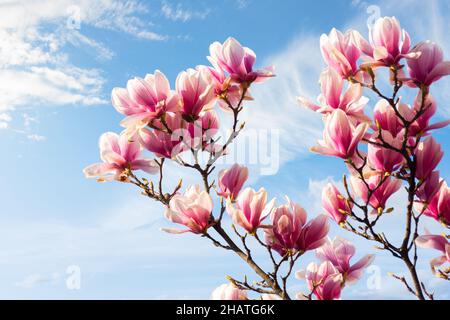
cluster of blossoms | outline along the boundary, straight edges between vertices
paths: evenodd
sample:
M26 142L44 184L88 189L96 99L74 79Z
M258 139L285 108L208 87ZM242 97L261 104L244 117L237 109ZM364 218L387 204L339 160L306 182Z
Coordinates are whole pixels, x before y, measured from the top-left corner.
M312 293L298 296L321 299L337 299L346 283L355 282L361 275L362 271L372 260L368 257L350 267L349 260L354 253L354 247L344 240L328 242L329 225L325 214L309 220L305 209L287 198L286 204L276 207L274 198L269 202L266 190L262 188L257 191L244 185L250 174L246 167L236 164L219 172L216 182L210 183L209 178L214 170L214 163L218 158L226 155L227 147L244 127L238 120L244 101L251 99L250 86L273 76L271 67L256 71L253 67L256 57L253 51L241 45L231 37L222 44L215 42L210 47L209 66L201 66L181 72L176 79L175 90L171 90L168 79L159 71L142 78L129 79L126 88L115 88L112 93L112 103L116 110L125 116L121 124L124 128L122 134L106 133L100 138L100 155L103 162L89 166L83 171L87 177L95 177L100 181L116 180L133 184L142 189L144 195L161 202L166 208L164 217L183 228L163 228L166 232L179 234L189 232L210 239L214 245L236 252L262 279L255 285L229 278L230 282L217 288L212 295L212 299L248 299L248 291L259 293L262 299L289 299L286 284L296 262L305 252L316 250L319 258L331 265L334 273L314 273L312 264L305 275ZM203 185L190 185L182 192L181 181L172 192L164 192L163 176L164 162L170 160L183 167L196 170L202 179ZM249 246L249 237L269 255L275 269L271 272L265 272L253 259ZM233 116L232 132L223 145L218 143L219 121L216 106ZM230 236L222 225L224 212L229 214L234 235ZM136 176L138 170L157 176L155 183L149 179ZM333 288L333 294L329 293L329 278L337 279L340 274L339 280ZM200 163L199 152L209 154L207 163ZM147 151L154 156L148 158L142 154ZM285 276L280 275L281 271L287 271ZM241 246L236 244L236 238L241 242ZM215 208L220 214L214 214Z
M300 103L322 115L325 123L323 138L311 151L343 159L351 175L343 180L343 193L331 182L323 189L322 200L324 214L311 219L302 207L288 198L285 204L276 207L275 199L269 200L265 188L257 190L244 186L249 176L248 168L236 164L219 172L216 180L210 181L218 159L226 155L228 147L244 127L239 118L244 102L252 99L250 92L251 86L274 76L272 68L254 70L256 54L231 37L222 44L215 41L210 47L209 66L199 66L179 73L174 91L161 71L128 81L126 88L115 88L112 93L112 105L126 117L121 123L124 128L122 134L106 133L100 138L100 155L103 162L89 166L83 171L87 177L95 177L102 181L116 180L137 185L144 195L165 205L165 218L183 228L164 228L169 233L193 233L209 240L216 246L235 253L257 274L259 280L251 283L228 277L229 282L213 290L212 299L249 299L249 292L258 293L261 299L290 299L287 282L297 261L308 251L315 251L320 263L310 263L304 271L297 272L297 278L305 280L310 292L296 294L299 299L339 299L345 286L356 282L373 259L373 255L366 255L354 264L349 261L355 254L355 246L343 239L328 240L330 218L343 228L361 237L378 243L380 249L388 251L404 262L410 272L413 286L404 278L399 277L418 298L433 297L421 283L416 270L417 246L435 248L443 254L432 261L433 272L449 280L450 270L440 267L450 260L450 247L448 236L430 235L419 236L419 221L424 216L430 216L449 228L450 218L450 190L436 169L443 156L442 149L432 135L432 131L447 126L450 122L431 123L438 105L430 92L431 85L450 73L450 62L444 61L442 51L437 44L427 41L411 47L410 38L395 18L380 18L371 30L369 42L354 29L344 34L334 29L320 40L323 57L328 66L320 76L321 93L317 103L299 97ZM376 229L382 216L395 210L388 206L388 201L403 185L407 188L408 199L404 239L400 245L394 245L385 234ZM164 190L164 166L167 161L197 172L203 185L190 185L182 192L182 181L170 192ZM231 134L220 145L218 108L232 116ZM271 271L264 271L252 254L251 243L267 252L273 267ZM378 70L388 70L393 94L385 95L377 85ZM371 114L365 114L369 100L362 95L366 88L380 97ZM412 104L405 103L398 94L406 87L418 91ZM137 176L138 169L157 177L153 180ZM230 216L231 227L224 227L225 212ZM207 163L202 162L198 156L206 154ZM145 151L151 152L151 157L142 156Z
M424 215L434 218L448 228L450 224L450 195L448 186L440 177L437 167L443 157L442 148L432 135L432 131L447 126L450 121L432 123L431 119L437 111L437 104L430 92L433 84L445 76L450 75L450 61L444 61L442 49L435 43L426 40L412 47L408 33L402 29L397 19L393 17L385 17L377 20L370 32L368 41L357 31L349 30L345 34L335 29L320 38L321 51L327 67L320 76L321 93L316 104L300 96L299 103L323 115L325 127L322 140L312 148L313 152L343 159L350 171L350 178L344 177L345 193L341 193L335 185L329 184L323 189L323 206L327 214L345 229L367 239L378 242L381 248L389 251L395 256L403 260L410 270L414 286L412 290L421 300L427 293L419 281L415 267L418 256L410 257L409 253L414 246L431 247L441 251L443 255L432 261L433 270L443 277L449 279L449 269L436 271L434 267L450 261L448 236L418 235L419 219ZM394 246L385 235L375 230L377 223L384 214L390 213L395 209L386 207L388 201L405 183L408 195L408 206L405 213L406 221L406 234L401 246ZM385 94L377 82L383 69L388 71L392 94ZM380 98L374 107L372 114L365 114L369 100L363 96L364 89L371 91ZM400 95L401 90L408 89L416 91L412 104L406 104ZM325 265L321 268L311 267L325 272L331 268ZM358 214L355 209L360 209L363 214Z

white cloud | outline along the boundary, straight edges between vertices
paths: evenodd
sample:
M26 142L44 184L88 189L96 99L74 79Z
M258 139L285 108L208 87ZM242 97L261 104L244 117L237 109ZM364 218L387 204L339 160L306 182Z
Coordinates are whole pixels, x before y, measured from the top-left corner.
M54 1L46 0L26 1L12 0L0 2L0 112L11 111L24 106L43 104L51 106L72 105L93 105L107 103L109 99L105 98L103 92L104 77L100 71L91 67L80 67L73 64L70 56L65 49L69 45L88 48L90 53L97 59L111 59L115 53L101 42L86 35L83 31L87 27L125 33L138 38L157 41L164 40L168 37L152 30L153 24L144 17L149 11L145 3L138 1L98 0L94 1L86 0L79 1L67 0ZM9 128L9 121L0 120L0 128Z
M35 134L31 134L27 135L28 136L26 137L30 140L38 142L45 141L46 139L46 137L41 135Z
M32 274L26 277L22 280L15 283L16 286L21 288L30 289L38 285L43 284L55 284L61 279L61 275L57 273L54 273L49 275L37 274Z
M23 71L7 69L0 72L0 111L13 110L17 107L36 105L42 103L52 106L57 105L80 104L89 105L107 103L101 94L101 89L104 82L99 70L93 69L84 69L73 67L68 67L61 69L54 69L46 67L32 67L27 71Z
M317 83L322 66L317 58L320 54L317 36L302 35L295 39L283 50L264 60L264 65L275 65L276 77L268 80L262 84L257 84L252 92L256 102L247 104L242 119L246 118L247 129L274 129L279 130L280 138L280 164L294 159L306 153L309 149L321 135L322 122L320 115L299 106L295 98L300 95L311 97L317 96L318 87Z
M168 19L175 21L179 21L186 22L192 19L203 19L207 17L210 12L209 10L199 11L192 10L190 9L184 8L182 3L179 3L175 6L165 1L164 1L162 5L161 10L162 14Z

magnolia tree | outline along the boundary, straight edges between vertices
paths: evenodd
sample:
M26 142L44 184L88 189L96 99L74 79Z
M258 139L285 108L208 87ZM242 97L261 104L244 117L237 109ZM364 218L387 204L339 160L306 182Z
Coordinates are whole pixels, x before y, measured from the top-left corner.
M286 198L286 203L276 206L275 199L268 201L266 189L243 188L249 174L248 169L236 163L216 175L215 168L244 127L240 117L245 102L252 99L250 91L252 87L274 76L272 68L254 70L255 53L231 37L222 44L215 41L210 47L209 66L201 66L181 72L176 79L175 90L171 90L168 79L159 70L142 78L129 79L126 88L115 88L112 93L112 104L124 117L122 134L106 133L100 137L100 155L103 162L89 166L83 171L87 177L95 177L100 181L118 181L135 185L145 196L161 203L165 210L165 218L183 227L162 230L173 234L192 233L204 238L217 247L232 252L241 258L255 273L253 281L227 276L228 283L216 288L211 295L212 299L292 299L287 284L294 274L307 284L308 292L296 293L298 299L339 299L344 288L358 280L374 257L368 254L352 264L350 260L355 254L355 246L342 238L328 239L330 217L348 231L375 242L405 263L411 274L412 284L405 278L396 275L417 298L434 298L425 289L416 272L417 245L441 250L442 255L432 261L433 272L448 280L450 272L441 266L450 260L450 246L445 235L419 235L419 220L425 214L447 225L450 221L450 192L435 169L442 157L441 149L429 132L449 123L428 124L436 109L436 104L429 92L430 85L450 72L449 62L443 62L443 53L435 43L424 42L410 50L409 38L394 18L379 19L372 31L369 43L354 30L344 35L335 30L320 40L323 56L329 67L321 76L322 94L317 105L300 98L301 103L323 114L325 123L324 138L313 151L342 158L350 169L351 178L344 178L345 194L340 193L336 186L330 184L323 190L323 206L325 214L310 218L300 205ZM408 193L408 205L404 214L406 220L404 241L399 245L392 243L382 231L377 231L377 222L394 208L385 208L386 200L405 183ZM169 190L163 175L169 162L198 173L199 185L183 186L181 180L175 188ZM393 95L385 96L375 84L375 70L384 67L390 70ZM368 100L362 96L364 87L381 96L371 118L363 113ZM405 84L419 92L412 107L400 101L398 93ZM219 121L215 108L221 108L232 120L226 137L219 137ZM310 262L305 270L295 272L296 265L307 251L315 251L317 262ZM255 252L267 252L266 261L256 261ZM405 58L408 64L409 76L401 63ZM343 95L344 80L350 84ZM359 57L364 57L364 62L358 65ZM232 219L224 219L226 213Z

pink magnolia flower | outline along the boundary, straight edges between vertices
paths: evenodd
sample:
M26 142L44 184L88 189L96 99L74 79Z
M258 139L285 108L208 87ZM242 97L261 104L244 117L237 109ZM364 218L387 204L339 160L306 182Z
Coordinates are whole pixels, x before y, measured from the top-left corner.
M361 52L356 45L351 31L349 31L344 34L333 28L329 35L323 34L320 39L320 45L323 57L326 63L338 73L343 79L355 76L358 71L357 62L361 54Z
M332 242L327 238L327 242L321 247L316 250L316 254L319 259L323 261L330 261L343 277L343 282L351 284L359 280L363 274L363 270L373 262L375 256L372 254L366 255L357 262L352 265L350 263L351 258L355 255L355 248L352 243L344 239L336 238Z
M211 225L211 215L213 208L213 203L210 195L206 191L202 191L198 185L188 187L184 195L175 195L171 200L164 216L169 220L175 223L184 225L188 228L183 230L178 229L166 228L161 230L171 233L180 234L180 233L191 232L197 234L203 234Z
M390 132L393 137L395 137L403 130L404 126L401 120L397 115L395 111L389 103L389 102L383 99L377 102L374 109L374 121L376 124L373 129L378 131L378 126L383 130ZM407 111L408 106L403 104L399 103L399 109Z
M443 254L436 258L432 259L430 263L433 269L446 263L450 263L450 243L445 236L441 235L432 235L426 234L428 235L423 235L418 237L415 241L416 245L423 248L428 248L435 249L441 252Z
M430 41L424 41L416 45L410 52L417 53L416 57L408 59L407 62L411 80L408 84L415 86L423 85L428 86L445 76L450 75L450 61L444 61L444 56L441 47L435 43Z
M443 156L443 152L441 147L433 137L428 137L425 141L421 141L418 145L415 151L415 155L417 160L416 169L416 177L421 180L427 179L429 175L433 172L441 160Z
M236 199L238 195L241 190L243 185L248 178L248 168L241 166L235 163L231 168L220 171L218 181L219 189L217 193L220 196L226 198L230 198L231 200Z
M287 197L287 204L286 204L274 209L271 216L273 227L265 230L265 234L266 242L272 249L276 251L282 256L291 250L297 249L297 243L301 235L303 228L306 224L307 214L305 210L297 204L291 201Z
M440 174L439 171L435 171L430 174L426 180L425 179L416 192L417 197L419 198L421 203L429 203L433 198L439 191L443 182L440 178ZM419 211L421 211L420 208Z
M212 140L217 133L219 128L219 120L217 115L215 111L211 110L201 114L198 119L193 122L188 122L186 126L187 131L190 136L186 137L185 131L181 132L184 136L183 137L183 142L195 150L204 149L208 147L211 143L214 144Z
M341 109L337 109L326 118L325 127L323 135L323 140L319 141L317 146L311 148L311 151L325 155L336 156L345 159L351 158L355 152L359 143L362 139L368 128L368 123L362 123L356 126L352 124L348 116Z
M179 98L177 94L171 91L169 82L163 73L158 70L153 74L148 74L144 79L140 78L135 78L128 81L127 88L114 88L112 92L112 103L117 111L127 116L121 124L131 130L139 129L144 127L153 120L158 119L167 112L176 112L179 108Z
M339 224L343 223L351 212L353 207L353 204L346 200L346 199L332 183L328 183L323 190L322 195L322 205L327 214L335 221Z
M431 118L434 116L437 110L437 104L435 99L429 93L426 97L424 101L424 105L422 107L422 94L420 91L415 99L413 107L415 114L422 111L423 113L413 124L410 130L412 135L416 135L421 134L426 135L429 131L445 127L450 124L450 120L442 121L437 123L431 124L430 123Z
M328 68L320 75L321 94L318 98L319 106L302 97L298 97L298 101L303 105L314 111L327 115L331 113L336 109L341 109L350 117L360 122L369 120L364 114L364 108L368 101L368 98L362 96L363 92L361 85L357 84L351 84L347 90L342 94L344 87L344 80L334 69Z
M185 150L184 146L177 137L172 134L157 130L151 130L144 128L139 133L139 138L141 143L143 147L149 151L154 153L157 157L162 158L166 158L170 159L177 155Z
M297 249L304 252L316 249L323 245L326 241L326 237L329 231L329 227L328 220L327 216L323 215L319 215L314 219L309 221L302 229L300 236L297 241Z
M244 228L247 232L252 233L256 231L256 229L260 227L263 221L271 212L275 202L274 198L267 204L267 192L263 187L257 192L250 188L245 188L236 199L235 208L229 198L227 202L227 211L231 216L234 223Z
M126 134L122 133L119 137L116 133L108 132L102 135L99 140L100 156L103 163L99 163L88 166L83 171L86 177L90 178L94 177L98 178L98 181L109 181L113 180L126 181L127 177L123 174L125 170L142 170L153 175L159 170L154 160L141 157L141 147L138 141L129 138Z
M434 195L426 207L423 213L428 216L447 225L450 225L450 189L446 182L441 182L439 191ZM423 205L419 207L423 209ZM420 212L423 211L419 209Z
M225 71L228 72L233 80L239 83L246 83L247 85L253 82L259 82L269 77L274 77L273 68L269 67L261 70L253 70L253 66L256 60L256 55L251 49L244 47L235 39L230 37L222 44L215 42L210 46L210 55L208 58L213 64L218 66Z
M176 80L176 90L181 98L182 102L181 107L181 112L185 120L189 122L195 121L201 113L212 109L216 99L212 82L211 75L208 71L203 68L197 70L193 69L189 69L180 73Z
M367 55L373 59L373 61L369 61L369 64L375 66L390 66L397 65L400 60L405 57L414 57L415 53L409 54L410 44L411 44L409 34L404 30L402 30L399 21L394 17L382 17L377 20L370 31L370 43L365 40L358 32L354 33L356 42L361 50Z
M382 147L372 143L368 143L368 161L371 167L378 171L391 173L398 169L402 165L405 160L402 154L394 150L387 148ZM403 131L400 131L397 136L394 137L389 131L382 131L382 135L383 141L396 148L401 149L404 137ZM372 136L371 141L382 143L377 138L379 133L374 133L373 138Z
M350 181L351 186L355 194L370 205L376 212L381 213L385 209L386 203L391 196L400 189L403 181L390 177L386 178L382 184L383 174L373 174L365 178L366 181L369 187L373 192L371 197L368 200L369 194L368 189L365 184L360 178L355 176L351 176Z
M212 293L211 296L211 300L247 300L247 292L236 287L232 284L223 284L215 289Z
M333 264L328 261L324 261L319 266L313 262L308 265L305 271L300 271L295 274L298 279L305 279L307 283L309 290L315 295L318 300L334 300L339 299L341 294L343 281L342 276ZM302 295L300 294L297 297L302 300Z

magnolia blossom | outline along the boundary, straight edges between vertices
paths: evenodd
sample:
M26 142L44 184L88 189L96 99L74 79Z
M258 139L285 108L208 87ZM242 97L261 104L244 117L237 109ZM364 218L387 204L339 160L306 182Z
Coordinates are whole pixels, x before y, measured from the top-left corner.
M365 180L371 190L373 191L369 200L369 191L366 185L360 178L355 176L351 176L350 181L351 186L355 194L363 200L372 206L376 212L381 213L385 208L386 202L393 194L399 190L402 184L402 181L397 179L393 179L390 177L385 178L383 174L371 174L370 176L365 178Z
M378 171L391 173L399 168L405 160L402 154L392 149L383 147L376 143L382 142L377 139L379 133L374 133L373 137L370 140L375 143L368 143L368 149L367 158L369 163L371 167ZM400 131L397 136L394 137L389 131L382 131L381 134L384 142L397 149L401 149L403 141L404 136L403 131Z
M318 215L315 219L311 220L303 227L299 237L297 241L297 249L303 252L316 249L323 245L326 241L326 237L329 231L329 227L328 220L327 216L323 215Z
M436 258L432 259L430 263L433 269L446 263L450 263L450 243L445 236L441 235L432 235L426 234L428 235L423 235L418 237L415 241L416 245L420 247L436 249L442 253L442 255Z
M187 137L185 130L181 131L183 140L183 144L184 144L195 150L201 149L205 149L212 144L216 144L213 141L214 137L217 133L219 128L219 120L215 110L204 112L204 113L200 115L198 119L193 122L187 122L186 129L189 134ZM176 131L175 135L179 134Z
M374 258L373 253L365 256L355 263L351 265L350 262L355 253L355 248L352 243L344 239L336 238L332 241L328 240L325 244L316 250L317 257L323 261L330 261L343 277L344 282L350 284L355 282L360 279L363 274L364 269L371 264Z
M297 249L297 243L307 219L307 214L305 210L297 204L291 201L287 197L287 204L281 206L274 209L271 218L273 227L265 230L266 243L274 250L283 256L289 251L292 250Z
M318 300L335 300L340 298L342 288L343 280L342 276L334 265L328 261L324 261L319 266L313 262L308 265L305 271L300 271L295 274L298 279L305 279L310 290ZM300 299L304 298L301 293L296 296Z
M116 133L108 132L102 135L99 141L100 157L103 163L99 163L88 166L83 171L86 177L90 178L93 177L98 178L98 181L106 181L117 180L124 181L128 178L123 174L127 170L142 170L153 175L158 171L158 167L154 160L141 157L141 147L138 141L129 138L126 134L122 133L119 137Z
M167 112L176 112L179 108L179 98L177 94L171 91L169 82L165 75L158 70L153 74L146 75L144 79L140 78L135 78L128 81L127 88L114 88L112 92L112 103L117 111L127 116L121 124L131 131L142 128L152 121L159 118Z
M433 137L428 137L425 141L421 141L418 145L415 154L417 160L416 171L416 176L418 179L425 180L435 169L441 160L443 156L443 152L441 147Z
M202 112L210 110L213 106L216 100L214 89L210 73L206 70L201 68L197 70L193 69L189 69L180 73L176 80L176 90L181 98L181 112L185 121L192 122L196 120Z
M445 224L450 225L450 189L446 182L440 182L440 186L439 191L435 193L423 211L424 205L420 204L416 207L419 211L424 213L426 215L444 223Z
M227 202L227 211L231 216L234 223L240 226L250 233L255 232L258 227L260 227L263 221L270 213L275 203L275 199L273 199L267 204L267 192L263 187L257 192L250 188L244 189L236 199L235 207L229 198Z
M255 81L257 82L273 76L273 68L266 68L262 70L253 70L253 66L256 60L256 55L251 49L244 47L234 38L230 37L222 44L215 42L210 45L210 55L208 58L211 62L230 74L231 78L236 82L249 84Z
M240 101L242 96L244 93L241 85L232 81L231 77L227 77L224 71L220 67L215 60L211 59L211 57L208 57L213 67L203 66L197 66L197 69L204 69L211 74L211 78L213 85L215 94L218 98L218 104L221 109L227 112L231 112L230 104L232 108L236 108ZM243 98L243 100L252 100L249 89L247 89Z
M344 34L334 28L333 28L329 35L323 34L320 39L320 45L323 57L326 63L338 73L343 79L355 76L358 70L357 62L361 54L360 49L355 44L352 33L349 31Z
M230 198L231 200L236 199L243 185L248 178L248 168L241 166L235 163L231 168L220 171L219 176L218 183L219 189L217 193L220 196L226 198Z
M378 127L383 130L390 132L393 137L395 137L405 128L401 120L397 115L397 114L388 101L383 99L378 101L374 108L374 121L376 124L373 129L378 131ZM406 110L409 106L399 103L398 108L402 110Z
M364 114L364 107L368 102L368 98L362 96L363 92L361 85L357 84L351 84L347 90L343 93L342 92L344 88L344 81L340 75L332 68L327 68L321 75L319 80L321 88L321 93L318 98L319 106L302 97L298 97L299 103L312 110L326 115L331 113L336 109L341 109L350 117L358 121L366 121L369 119Z
M443 182L440 178L440 173L439 171L435 171L430 174L428 178L422 182L416 192L416 196L420 199L419 203L424 203L428 204L439 191ZM420 208L419 211L421 211Z
M157 157L170 159L180 153L184 150L183 145L176 136L162 131L154 130L150 130L145 128L139 132L139 136L142 146L149 151L154 153Z
M349 202L344 197L339 191L332 183L328 183L323 190L322 195L322 205L327 214L334 220L339 224L343 223L351 212L352 211L353 203Z
M431 119L435 114L437 110L437 105L436 101L432 95L428 94L425 98L425 100L423 100L421 91L420 91L414 101L413 109L415 114L421 112L423 112L416 121L412 125L410 129L410 134L413 135L422 134L426 135L429 131L445 127L450 124L450 120L443 121L432 124L430 124ZM410 118L414 118L411 115Z
M272 227L265 229L265 239L268 246L272 249L276 251L282 256L299 250L302 252L313 250L321 246L324 242L329 230L329 226L325 216L321 215L312 220L307 223L307 213L302 207L287 198L287 203L273 210L271 215Z
M211 300L248 300L246 291L240 289L229 283L230 284L224 284L218 287L212 292L211 296Z
M362 123L356 126L352 124L348 116L341 109L337 109L328 116L325 123L325 127L323 135L323 140L318 141L318 145L312 148L311 151L326 155L334 156L346 159L351 158L357 149L359 143L362 139L368 128L368 123Z
M184 195L175 195L171 200L164 216L169 220L175 223L184 225L188 228L183 230L177 229L167 228L161 229L164 231L177 234L181 233L190 232L197 234L204 234L211 224L211 215L213 208L213 203L210 195L206 191L202 191L198 185L188 187Z
M407 62L411 80L408 84L416 86L424 85L428 86L445 76L450 75L450 61L444 61L444 56L441 47L435 43L430 41L424 41L416 45L411 51L418 54L413 58L409 58Z
M415 53L409 54L410 44L411 44L409 34L404 30L402 30L399 21L394 17L382 17L377 20L370 31L369 44L358 32L354 31L355 40L362 52L374 59L368 63L373 66L390 66L397 65L400 60L405 57L415 57Z

